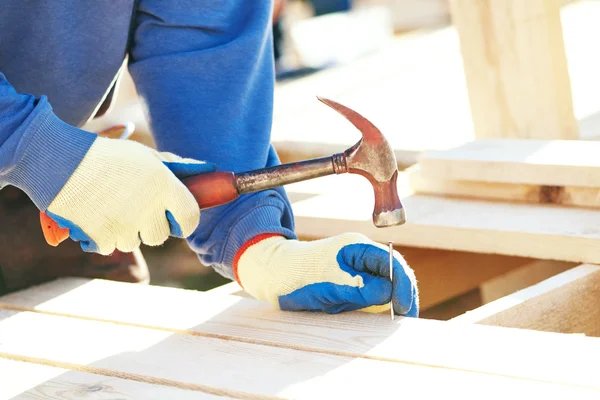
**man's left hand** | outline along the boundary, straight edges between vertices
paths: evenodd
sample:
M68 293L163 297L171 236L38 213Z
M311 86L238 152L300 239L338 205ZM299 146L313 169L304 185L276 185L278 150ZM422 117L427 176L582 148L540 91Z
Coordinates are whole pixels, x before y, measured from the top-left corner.
M419 299L416 279L413 271L398 252L394 250L393 265L393 286L390 280L389 261L389 253L387 247L372 241L360 234L347 233L330 238L313 241L290 240L278 235L262 235L248 242L238 253L234 262L234 270L237 281L254 298L268 302L283 310L300 311L320 311L328 313L336 313L361 309L389 304L392 300L395 314L418 318L419 310Z

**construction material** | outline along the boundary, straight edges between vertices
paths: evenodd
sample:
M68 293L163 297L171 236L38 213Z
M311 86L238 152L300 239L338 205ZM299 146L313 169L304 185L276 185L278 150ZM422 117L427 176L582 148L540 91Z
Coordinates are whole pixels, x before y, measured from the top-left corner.
M592 141L495 139L479 139L445 151L429 152L418 159L422 176L440 179L501 183L577 187L600 188L600 142Z
M501 298L512 294L524 288L529 287L577 266L577 264L563 261L540 260L536 260L504 274L493 278L482 283L480 287L480 294L482 303L486 304Z
M600 207L600 163L597 156L600 152L600 142L584 141L516 139L480 139L445 151L428 152L421 157L418 164L406 170L409 185L416 193L456 196L468 198L491 199L534 203L584 207Z
M482 385L500 396L516 395L524 390L555 396L597 397L600 391L595 367L600 359L600 339L541 332L400 317L391 324L386 316L356 312L333 315L307 312L280 312L265 303L241 298L167 288L80 279L64 279L0 298L0 325L2 329L1 359L16 360L165 386L236 398L303 398L374 395L386 397L401 384L404 395L460 395L467 398L480 398ZM377 379L377 385L350 384ZM98 303L98 294L111 293ZM553 353L551 360L545 356L550 347ZM13 379L10 372L4 378Z
M170 399L185 400L208 399L218 399L219 397L196 391L183 389L174 387L115 376L96 374L69 368L70 367L61 368L53 366L20 361L0 357L0 375L3 379L0 389L0 399L78 399L83 398L132 400L137 399L159 400Z
M404 171L409 186L417 193L428 195L439 195L469 199L492 200L500 200L510 202L521 202L537 204L552 204L566 206L600 208L600 188L532 184L487 182L481 181L444 179L430 176L426 176L422 173L420 165L415 165Z
M600 271L600 267L593 265L583 265L559 274L530 287L524 289L478 308L463 315L453 318L452 322L461 323L474 323L515 328L523 328L542 331L566 333L581 333L591 336L600 336Z
M560 7L561 0L507 0L500 2L492 0L450 0L450 7L453 24L458 34L469 95L471 112L476 138L510 138L579 139L578 124L574 114L570 80L562 31Z

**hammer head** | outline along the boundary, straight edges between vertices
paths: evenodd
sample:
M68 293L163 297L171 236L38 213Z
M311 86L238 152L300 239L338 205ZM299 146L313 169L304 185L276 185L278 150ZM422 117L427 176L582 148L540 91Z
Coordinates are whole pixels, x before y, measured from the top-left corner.
M320 101L332 108L342 115L361 132L362 138L353 146L344 152L340 161L336 167L340 169L339 173L344 172L359 174L367 178L374 188L375 202L373 214L373 221L376 227L387 227L401 225L406 222L405 210L399 198L397 188L397 178L398 174L397 163L392 147L380 131L368 120L356 112L334 101L320 97L317 97Z

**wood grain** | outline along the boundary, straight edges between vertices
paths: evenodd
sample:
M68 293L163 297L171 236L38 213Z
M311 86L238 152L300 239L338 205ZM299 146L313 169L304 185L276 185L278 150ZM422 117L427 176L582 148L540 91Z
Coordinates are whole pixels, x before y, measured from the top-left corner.
M600 271L600 267L596 266L585 265L567 271L503 298L497 300L453 319L454 322L467 323L475 323L505 327L529 329L543 331L565 333L581 333L591 336L600 336Z
M452 20L458 34L469 96L475 136L479 138L502 138L579 139L578 125L574 114L570 80L561 23L561 0L505 0L500 2L492 0L450 0Z
M0 385L0 398L5 399L39 400L108 399L130 400L139 399L155 400L172 399L190 400L195 399L215 399L219 397L200 392L130 380L70 370L68 369L0 358L0 375L2 379L2 385Z
M420 170L423 177L441 179L483 182L595 188L600 188L600 142L594 141L495 139L478 139L452 149L427 153L419 159Z
M577 263L572 263L560 261L540 260L535 260L511 271L491 279L483 283L480 287L482 302L485 304L509 295L520 290L524 289L577 266Z
M467 199L492 200L536 204L553 204L571 207L594 208L600 208L600 189L588 187L562 186L530 184L505 183L444 179L432 176L424 176L418 164L407 169L404 176L408 181L410 186L417 194L452 197Z
M464 371L458 369L438 368L422 365L349 358L310 353L295 350L245 344L186 335L170 334L160 331L32 313L17 313L6 311L0 313L2 333L2 345L0 357L11 357L70 366L73 370L80 366L90 373L113 371L124 376L144 377L153 382L167 382L181 388L211 389L228 397L255 398L329 398L340 396L370 396L386 397L401 382L403 395L412 396L462 392L468 397L474 397L483 385L496 394L514 395L524 390L534 390L539 393L584 396L588 399L598 395L599 383L586 382L585 386L573 386ZM378 381L377 385L358 384ZM433 380L437 385L422 385Z
M343 383L367 379L364 374L371 370L376 374L371 379L381 382L384 391L387 381L397 385L399 375L408 394L421 389L427 394L441 394L440 390L475 390L479 377L460 377L466 371L482 373L492 389L497 383L491 377L505 376L517 377L524 382L533 380L600 389L595 365L600 362L600 340L542 332L450 323L425 319L399 318L392 322L385 316L358 312L335 315L281 312L261 302L232 296L212 296L207 293L103 281L70 280L66 279L2 298L2 308L35 308L37 313L4 310L0 324L0 352L112 369L177 381L268 395L286 395L310 392L321 384L339 389L338 395L353 394L358 396L363 388ZM229 375L245 378L225 381L218 375L226 367ZM427 389L416 383L432 380L442 384ZM277 390L259 375L272 374ZM553 363L546 359L548 348L553 348ZM512 392L512 383L506 382L499 386ZM450 369L452 377L445 375L444 369ZM69 315L73 317L60 317L52 314Z

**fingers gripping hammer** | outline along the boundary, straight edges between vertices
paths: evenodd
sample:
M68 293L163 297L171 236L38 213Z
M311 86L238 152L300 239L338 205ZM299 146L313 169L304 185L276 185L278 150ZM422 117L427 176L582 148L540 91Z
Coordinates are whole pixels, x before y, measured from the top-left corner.
M405 211L398 195L396 182L398 174L397 163L394 153L389 143L380 131L367 119L349 108L329 99L318 97L320 101L332 108L342 115L361 132L362 138L354 145L345 151L330 156L270 167L241 173L225 172L217 172L202 174L186 178L183 182L195 197L201 210L225 204L235 200L241 195L334 174L352 173L361 175L368 179L374 190L374 208L372 216L375 227L389 227L404 224L406 220ZM45 231L62 230L54 222L45 220ZM63 234L58 242L65 240L68 235Z

